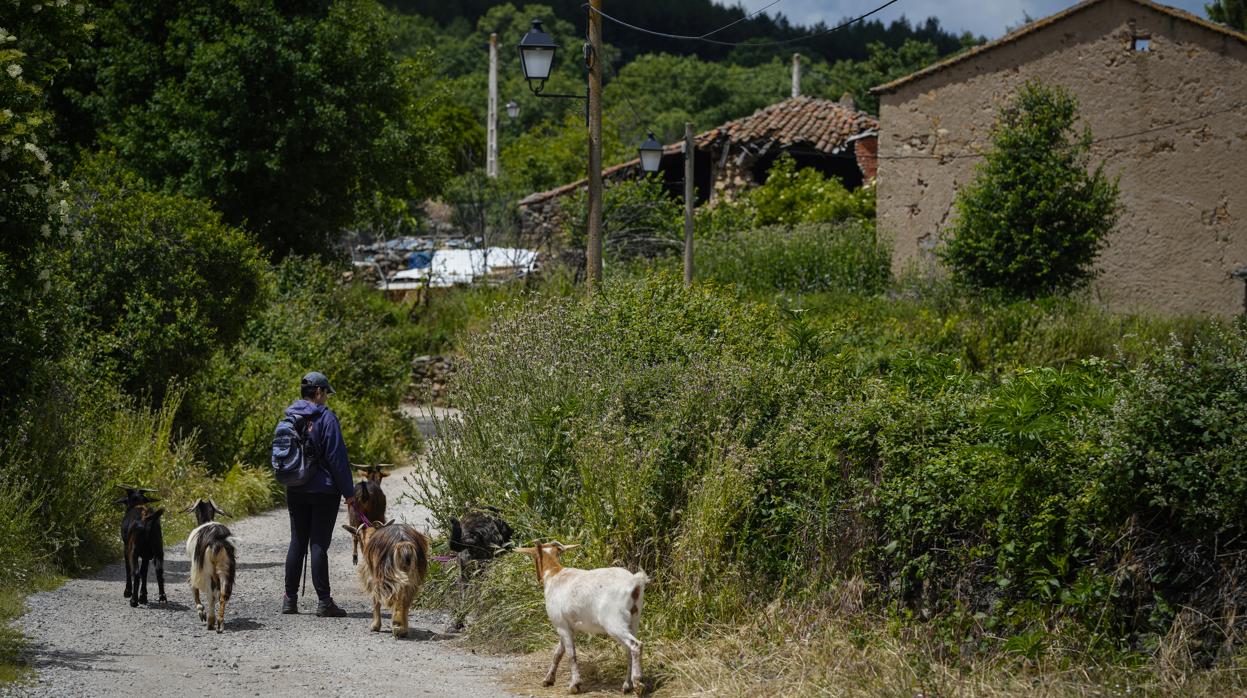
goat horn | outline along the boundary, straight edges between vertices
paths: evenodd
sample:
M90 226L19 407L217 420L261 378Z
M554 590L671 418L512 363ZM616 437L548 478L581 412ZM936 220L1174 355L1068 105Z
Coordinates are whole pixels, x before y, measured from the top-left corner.
M209 498L209 502L215 511L219 514L223 516L232 518L233 515L222 509L216 504L214 500L210 499Z

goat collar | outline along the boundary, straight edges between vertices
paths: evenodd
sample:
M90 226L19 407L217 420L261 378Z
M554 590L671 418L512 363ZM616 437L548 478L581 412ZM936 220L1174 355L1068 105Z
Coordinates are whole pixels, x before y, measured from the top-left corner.
M373 524L359 508L352 504L351 507L364 525L368 527L373 527Z

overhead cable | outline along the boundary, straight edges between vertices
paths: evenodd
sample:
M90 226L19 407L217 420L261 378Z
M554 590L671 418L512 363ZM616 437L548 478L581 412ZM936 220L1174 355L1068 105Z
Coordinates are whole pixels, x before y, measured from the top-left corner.
M806 41L829 34L847 27L871 16L894 4L900 0L890 0L872 10L852 19L847 20L829 29L804 36L781 40L764 42L758 41L729 42L706 38L710 35L719 31L725 27L698 36L690 35L679 35L655 31L634 25L614 17L600 10L586 4L584 7L606 19L630 29L658 37L686 41L700 41L717 45L733 46L765 47L787 45Z

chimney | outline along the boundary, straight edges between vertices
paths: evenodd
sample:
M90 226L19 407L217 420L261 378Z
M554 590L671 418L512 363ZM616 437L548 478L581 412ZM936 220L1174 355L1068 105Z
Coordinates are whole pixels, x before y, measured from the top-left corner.
M800 54L794 53L792 59L791 96L794 98L800 96Z
M840 105L852 110L856 110L855 100L849 91L845 91L842 95L839 101Z

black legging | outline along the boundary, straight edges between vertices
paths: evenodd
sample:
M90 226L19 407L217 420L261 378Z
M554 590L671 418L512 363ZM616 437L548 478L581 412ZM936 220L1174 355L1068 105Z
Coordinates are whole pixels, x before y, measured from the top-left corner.
M303 561L310 545L311 557L310 561L312 582L319 599L323 601L331 598L327 552L336 520L340 499L339 495L324 493L301 493L287 490L286 498L291 527L291 538L285 565L285 595L290 598L297 598Z

